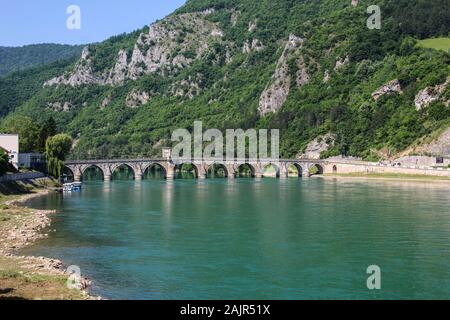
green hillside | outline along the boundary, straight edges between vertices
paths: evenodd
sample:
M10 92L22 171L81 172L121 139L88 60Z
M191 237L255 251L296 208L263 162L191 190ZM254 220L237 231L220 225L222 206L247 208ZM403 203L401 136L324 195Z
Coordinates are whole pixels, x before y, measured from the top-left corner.
M170 145L171 131L177 128L192 128L194 121L202 120L205 128L279 128L281 132L282 157L293 157L302 152L310 141L325 134L332 134L336 142L321 156L348 155L372 159L404 150L418 139L450 124L450 110L444 103L450 98L448 87L431 104L417 110L414 100L422 89L443 84L449 75L449 52L431 50L417 46L417 39L446 36L450 30L448 1L361 1L354 7L349 0L227 0L192 0L173 14L151 26L132 33L118 36L86 49L82 59L31 71L32 77L19 73L0 82L0 107L8 122L19 116L25 116L42 123L52 115L60 130L71 134L76 141L72 158L133 157L159 155L162 146ZM377 4L382 8L382 30L369 30L366 25L368 5ZM402 90L374 97L373 93L394 79ZM21 77L31 82L18 90ZM415 19L413 26L408 20L412 15Z
M419 45L425 48L429 48L438 50L442 50L446 52L449 52L450 48L450 38L446 38L442 37L443 38L436 38L420 40Z
M76 46L53 44L39 44L37 45L30 45L19 47L0 47L0 77L4 76L12 72L23 70L33 67L49 64L59 60L62 60L81 55L82 46Z

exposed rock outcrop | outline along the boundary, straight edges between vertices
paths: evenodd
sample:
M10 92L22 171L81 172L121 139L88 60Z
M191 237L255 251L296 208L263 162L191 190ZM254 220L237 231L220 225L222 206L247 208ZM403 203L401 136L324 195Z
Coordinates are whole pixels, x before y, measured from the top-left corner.
M449 76L444 84L438 85L434 87L428 87L422 90L417 94L415 98L415 102L416 110L419 111L429 106L432 102L440 100L447 86L450 82L450 78ZM448 107L450 101L445 101L445 103Z
M195 59L202 56L208 51L210 41L219 39L223 36L223 32L219 29L217 25L204 19L201 14L184 14L167 18L164 23L158 23L151 26L148 34L141 34L134 49L129 67L128 74L130 79L137 79L143 74L153 73L159 71L167 71L170 73L173 67L180 69L190 65ZM194 56L190 57L185 53L189 51L193 52ZM182 29L188 30L191 32L183 33Z
M324 74L323 83L326 83L331 79L330 75L329 70L325 70Z
M250 22L249 25L248 32L250 32L250 33L256 30L257 26L257 20L254 20Z
M418 146L412 147L399 154L398 156L421 155L444 156L450 157L450 128L447 128L434 139L430 141L422 141Z
M395 79L377 89L376 91L372 93L372 96L374 100L378 100L379 99L383 96L387 94L402 94L402 89L400 83L398 79Z
M126 98L126 106L130 108L136 108L141 106L145 104L150 100L151 96L149 93L136 90L133 90Z
M192 99L201 92L200 84L198 79L202 79L202 76L198 74L197 76L197 80L192 79L191 75L186 79L179 81L175 83L174 84L171 89L172 94L177 97L186 97L190 99Z
M236 25L241 14L241 12L239 11L234 11L231 15L231 24L233 27L236 26Z
M56 102L52 103L48 103L47 106L52 110L58 112L65 112L70 111L70 109L74 106L69 102Z
M296 73L296 83L298 87L300 87L310 82L310 76L307 71L304 59L302 56L297 60L297 65L298 69Z
M125 50L120 50L118 54L118 59L114 67L111 71L107 80L106 81L107 84L120 84L124 82L127 78L127 69L128 65L127 64L128 59L127 54Z
M138 38L130 57L124 49L120 50L114 66L111 70L104 70L98 74L93 72L92 63L88 46L84 49L81 58L76 64L74 70L69 74L52 79L44 84L45 86L62 85L79 86L88 84L109 85L119 85L128 79L135 80L146 74L157 73L165 75L171 74L192 64L192 62L210 52L209 43L220 41L224 34L217 24L205 19L214 10L206 10L202 12L182 14L171 16L150 26L149 31L141 34Z
M264 115L270 112L275 112L280 109L286 100L290 91L292 80L289 74L288 59L294 53L302 46L304 40L301 38L294 35L290 35L282 54L278 61L274 74L273 74L271 83L266 87L261 96L258 109L260 114ZM302 67L297 75L299 84L308 82L310 77L305 74L306 70ZM300 65L302 64L300 60Z
M257 39L253 39L251 43L249 42L251 41L247 40L244 43L243 49L243 53L250 53L253 51L261 51L265 49L265 47L261 41Z
M103 109L107 107L108 107L112 100L112 98L113 97L109 96L107 97L103 100L101 104L101 108Z
M336 72L340 70L346 65L350 62L350 60L349 56L346 56L345 59L340 58L340 59L337 60L335 65L334 70Z
M44 86L63 85L68 85L73 87L78 86L89 84L105 84L105 80L95 75L92 69L92 62L90 58L90 52L88 47L85 47L82 52L81 58L76 64L72 73L60 76L52 79L44 83Z
M328 134L320 136L315 139L308 144L305 150L302 154L297 157L300 159L320 159L321 153L328 150L331 146L333 146L335 142L335 135L328 133Z

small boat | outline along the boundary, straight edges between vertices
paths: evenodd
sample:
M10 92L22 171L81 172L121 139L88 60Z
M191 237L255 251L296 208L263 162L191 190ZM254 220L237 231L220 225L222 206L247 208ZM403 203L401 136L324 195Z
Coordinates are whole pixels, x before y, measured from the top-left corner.
M76 182L74 183L67 183L63 185L63 192L76 192L81 191L82 187L82 183L80 182Z
M72 186L73 190L71 191L81 191L82 187L82 183L80 182L76 182L72 184Z

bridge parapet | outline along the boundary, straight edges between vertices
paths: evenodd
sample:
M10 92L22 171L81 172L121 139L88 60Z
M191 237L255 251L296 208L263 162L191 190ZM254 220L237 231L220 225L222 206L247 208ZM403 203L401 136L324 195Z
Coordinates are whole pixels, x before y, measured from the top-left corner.
M277 160L271 159L260 159L256 160L242 159L223 160L187 159L169 159L156 158L152 159L117 159L95 160L78 160L68 161L65 163L66 167L72 171L76 181L81 181L83 175L88 168L95 167L99 168L103 174L104 180L110 181L113 174L116 169L124 165L130 167L133 171L136 180L142 179L147 169L152 166L156 165L164 169L166 179L173 179L175 176L175 168L183 164L193 164L198 178L202 179L207 177L208 170L215 164L223 166L226 170L227 177L231 179L237 176L241 165L248 165L251 169L252 175L259 178L264 176L265 170L269 165L275 169L277 177L285 178L289 176L289 169L292 165L296 168L300 176L307 174L312 166L317 165L321 167L324 172L328 162L324 160L294 159L281 159Z

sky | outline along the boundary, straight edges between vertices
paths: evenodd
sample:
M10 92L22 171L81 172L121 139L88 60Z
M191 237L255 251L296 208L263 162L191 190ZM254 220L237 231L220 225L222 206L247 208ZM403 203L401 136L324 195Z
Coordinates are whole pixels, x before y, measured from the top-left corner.
M37 1L29 0L0 0L0 46L20 46L29 44L46 43L77 44L84 44L102 41L114 35L133 31L164 17L183 5L186 0L41 0ZM73 5L78 6L80 13L80 29L76 29L78 18L73 15L74 11L67 13L68 8ZM71 29L67 27L68 19L70 23Z

